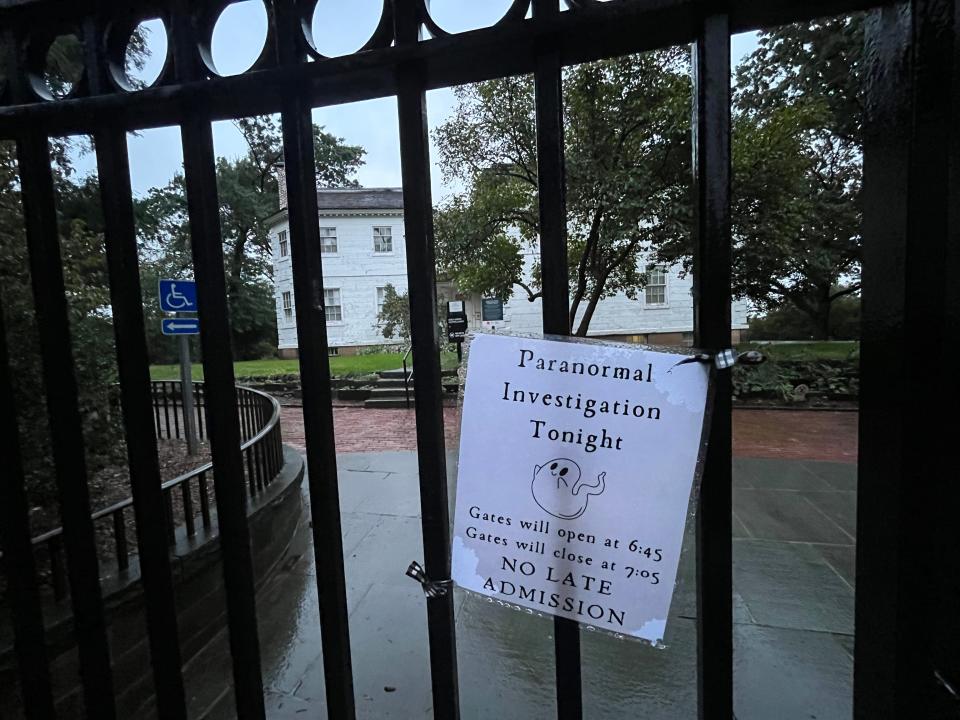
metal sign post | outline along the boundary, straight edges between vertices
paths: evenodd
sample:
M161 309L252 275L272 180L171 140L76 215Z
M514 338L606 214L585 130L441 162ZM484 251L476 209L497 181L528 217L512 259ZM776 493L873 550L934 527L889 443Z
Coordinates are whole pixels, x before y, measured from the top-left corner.
M199 334L199 318L185 316L183 312L197 312L196 286L194 281L182 280L159 280L159 297L161 309L168 312L176 312L178 317L161 319L161 330L164 335L178 335L182 404L185 437L189 456L197 455L198 444L193 394L192 371L189 342L189 336Z
M184 419L184 428L189 456L197 455L198 444L192 382L192 368L190 356L189 336L182 333L179 337L179 354L183 413Z
M448 342L455 343L457 347L458 361L462 363L462 344L466 334L467 326L467 319L463 301L448 301L447 306L447 322Z

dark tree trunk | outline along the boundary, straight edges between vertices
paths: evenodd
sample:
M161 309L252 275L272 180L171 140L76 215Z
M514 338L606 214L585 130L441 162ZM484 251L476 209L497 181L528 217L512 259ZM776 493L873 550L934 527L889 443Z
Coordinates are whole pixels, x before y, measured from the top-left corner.
M603 283L599 284L591 294L583 316L579 325L575 333L576 337L586 337L592 317L599 302L603 287L605 283L605 278Z
M819 340L830 340L830 319L832 303L829 299L823 299L816 305L814 313L812 316L814 331L814 339Z

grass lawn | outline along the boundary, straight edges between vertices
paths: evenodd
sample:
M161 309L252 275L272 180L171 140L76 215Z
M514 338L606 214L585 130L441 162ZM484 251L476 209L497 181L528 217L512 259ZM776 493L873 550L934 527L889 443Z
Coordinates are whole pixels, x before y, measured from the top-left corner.
M334 376L341 377L369 374L384 370L396 369L402 367L402 355L397 353L383 353L379 354L330 357L331 371ZM295 359L266 359L251 361L234 362L234 371L237 378L299 374L299 361ZM156 380L179 380L179 365L156 365L151 367L151 379ZM444 368L455 367L457 363L455 353L445 352L441 354L441 363ZM203 369L201 364L195 363L192 369L193 380L203 380Z
M847 341L793 342L786 343L774 341L764 342L760 341L739 344L736 348L740 351L752 349L760 350L771 360L843 360L857 357L859 352L859 343L855 341Z

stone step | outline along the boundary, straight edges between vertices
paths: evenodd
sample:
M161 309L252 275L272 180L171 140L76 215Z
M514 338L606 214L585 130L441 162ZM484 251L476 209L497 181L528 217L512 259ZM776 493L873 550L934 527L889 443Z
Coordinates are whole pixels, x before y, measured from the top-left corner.
M379 378L387 380L403 380L404 376L404 371L402 367L397 369L387 370L378 372ZM447 378L456 377L457 372L456 369L445 369L441 371L441 377ZM408 372L412 372L412 364L408 368Z
M402 379L393 378L379 379L374 386L377 388L398 388L402 389L406 386ZM457 389L458 384L458 379L455 377L448 377L444 376L442 380L443 387L448 391ZM415 386L415 382L412 378L409 382L409 386L412 392Z
M372 409L382 409L407 408L406 400L402 397L387 397L373 398L371 397L364 402L364 407ZM413 398L411 395L410 407L413 408Z
M381 377L376 383L376 387L404 387L404 381L402 377L395 378L393 377L387 377L385 378ZM411 377L410 386L413 387L414 381Z
M407 408L404 397L381 397L367 399L364 403L364 407L370 409L384 409ZM451 407L456 405L456 397L446 396L443 400L443 406ZM414 400L411 394L410 405L411 410L414 406Z
M373 399L376 398L399 397L405 397L405 391L403 387L381 387L378 385L370 390L369 398ZM411 398L415 395L411 386L410 393Z

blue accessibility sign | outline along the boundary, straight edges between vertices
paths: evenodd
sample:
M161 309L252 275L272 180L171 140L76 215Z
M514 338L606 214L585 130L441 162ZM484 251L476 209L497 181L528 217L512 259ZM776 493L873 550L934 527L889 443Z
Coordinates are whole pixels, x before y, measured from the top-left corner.
M199 318L165 318L161 320L161 330L164 335L197 335L200 331Z
M192 280L170 279L160 279L159 284L159 298L161 310L168 312L197 312L197 300L196 283Z

